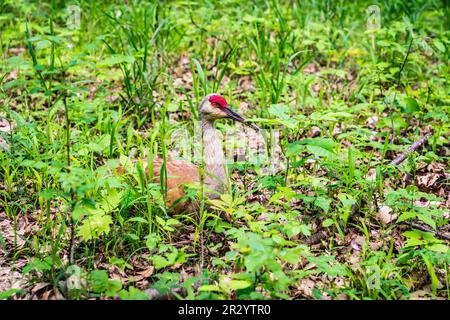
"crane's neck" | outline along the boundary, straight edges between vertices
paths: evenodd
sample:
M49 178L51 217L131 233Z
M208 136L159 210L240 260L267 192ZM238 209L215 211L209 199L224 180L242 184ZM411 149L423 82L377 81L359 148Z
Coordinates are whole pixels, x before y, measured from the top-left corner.
M222 193L226 191L226 179L227 175L226 168L226 163L222 143L222 138L218 131L214 126L214 121L209 119L201 119L202 131L202 136L204 151L203 157L205 168L205 184L207 188ZM208 197L213 198L218 197L218 195L212 194Z

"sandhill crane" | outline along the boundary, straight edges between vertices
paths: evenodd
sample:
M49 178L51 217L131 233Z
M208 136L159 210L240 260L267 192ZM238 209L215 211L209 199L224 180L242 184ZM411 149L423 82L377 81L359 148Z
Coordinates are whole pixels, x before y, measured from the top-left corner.
M204 178L204 184L207 198L211 199L216 198L226 191L227 168L221 139L217 129L213 126L216 119L229 118L242 123L259 132L259 128L255 125L248 122L240 115L231 109L225 98L215 93L207 95L201 102L199 108L203 146L204 150L203 157L205 171ZM174 212L178 212L185 211L190 212L196 209L196 205L188 201L181 200L184 195L183 185L200 183L199 168L194 164L184 160L170 160L166 160L167 186L166 205L172 208ZM163 161L160 157L153 159L153 175L155 182L159 182L160 173ZM124 172L124 167L118 167L118 173Z

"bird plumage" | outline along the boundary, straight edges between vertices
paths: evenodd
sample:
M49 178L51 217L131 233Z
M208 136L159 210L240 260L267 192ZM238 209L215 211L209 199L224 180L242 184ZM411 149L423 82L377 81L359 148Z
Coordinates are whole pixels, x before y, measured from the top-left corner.
M221 118L230 118L250 126L257 130L257 127L249 123L237 113L231 110L228 104L224 98L216 94L209 94L201 102L199 108L199 112L202 128L202 138L204 151L203 156L205 172L204 176L205 196L210 199L215 198L226 191L227 181L227 171L221 136L218 131L214 126L214 121ZM185 194L184 187L185 184L196 184L200 183L201 178L199 174L199 169L196 165L184 160L179 160L167 159L166 163L167 181L166 206L171 207L173 213L184 211L192 212L196 210L198 206L194 203L188 200L184 199ZM153 158L153 178L154 182L160 183L160 175L163 164L162 158ZM120 165L117 169L118 174L123 174L126 170L125 166ZM140 160L134 159L133 163ZM146 163L146 159L141 160ZM146 172L148 177L148 168Z

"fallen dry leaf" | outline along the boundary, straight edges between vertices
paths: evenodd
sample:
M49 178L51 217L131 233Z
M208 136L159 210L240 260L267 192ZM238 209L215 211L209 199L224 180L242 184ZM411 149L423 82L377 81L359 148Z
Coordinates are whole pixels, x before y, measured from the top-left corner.
M397 219L397 215L392 213L393 210L388 206L384 205L380 207L380 208L376 215L377 219L385 226L389 224Z

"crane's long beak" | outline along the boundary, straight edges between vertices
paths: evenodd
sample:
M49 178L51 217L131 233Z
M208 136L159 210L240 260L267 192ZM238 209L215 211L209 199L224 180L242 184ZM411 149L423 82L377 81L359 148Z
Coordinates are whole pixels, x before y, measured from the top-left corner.
M238 113L232 110L231 108L227 107L222 109L227 115L230 118L234 120L242 123L247 126L252 128L256 131L258 132L260 130L259 127L252 123L250 123Z

